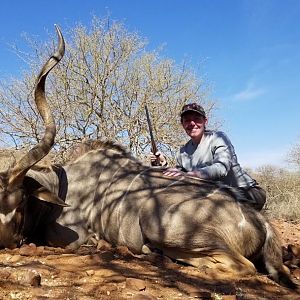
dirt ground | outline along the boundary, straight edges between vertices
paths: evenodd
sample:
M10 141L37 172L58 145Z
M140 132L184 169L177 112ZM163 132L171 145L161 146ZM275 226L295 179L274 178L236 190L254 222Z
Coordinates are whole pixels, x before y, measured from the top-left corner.
M217 300L252 299L275 299L300 300L300 294L280 286L263 274L244 278L238 278L222 277L214 278L205 270L200 270L172 262L169 258L156 254L136 256L131 253L124 247L112 248L103 241L96 245L86 245L75 251L70 251L58 248L44 247L37 247L32 244L23 246L19 249L11 250L4 249L0 251L0 299L35 299L44 300L48 299L81 300L104 299L124 299L143 300L166 299L213 299ZM300 255L299 251L300 237L300 225L281 221L272 221L281 235L284 248L284 257L293 275L293 279L300 281Z

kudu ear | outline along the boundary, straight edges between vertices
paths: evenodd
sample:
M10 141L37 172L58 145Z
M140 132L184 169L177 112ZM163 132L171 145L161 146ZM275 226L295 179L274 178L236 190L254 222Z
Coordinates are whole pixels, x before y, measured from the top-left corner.
M42 201L58 205L64 207L69 207L69 205L65 203L62 199L45 187L42 182L43 182L42 178L41 177L38 181L38 178L34 178L27 176L25 176L24 182L24 186L29 196L32 196Z
M65 207L69 207L69 205L67 204L61 199L56 195L50 191L46 188L42 186L37 189L32 191L31 194L33 196L38 199L42 201L48 202L54 204Z

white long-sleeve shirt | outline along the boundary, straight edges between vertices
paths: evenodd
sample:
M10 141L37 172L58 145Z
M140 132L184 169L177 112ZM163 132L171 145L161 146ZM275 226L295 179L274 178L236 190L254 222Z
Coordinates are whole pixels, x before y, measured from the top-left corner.
M180 150L177 156L177 168L187 172L190 171L199 171L202 178L212 180L218 180L223 182L228 185L235 187L242 187L247 188L255 185L256 181L249 176L241 167L238 162L233 145L227 136L222 131L205 131L200 143L195 145L191 140L184 145Z

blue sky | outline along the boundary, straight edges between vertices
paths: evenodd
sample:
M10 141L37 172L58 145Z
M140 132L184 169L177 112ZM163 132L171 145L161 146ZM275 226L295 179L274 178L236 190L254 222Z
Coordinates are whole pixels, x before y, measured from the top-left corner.
M15 43L22 48L23 39L21 35L25 32L42 40L48 40L47 32L54 30L53 24L59 24L62 29L81 23L88 26L92 16L106 17L109 12L112 19L122 22L129 31L133 31L148 39L150 48L155 48L164 45L163 55L171 58L179 63L188 58L193 68L212 85L212 97L217 100L219 109L215 115L224 121L222 128L228 135L235 147L241 165L254 168L264 164L286 166L284 159L288 150L295 144L300 142L300 29L300 1L296 0L150 0L106 0L59 0L45 1L41 0L21 1L10 0L1 2L0 18L1 22L0 33L0 79L11 75L16 76L24 67L18 57L12 53L8 44Z

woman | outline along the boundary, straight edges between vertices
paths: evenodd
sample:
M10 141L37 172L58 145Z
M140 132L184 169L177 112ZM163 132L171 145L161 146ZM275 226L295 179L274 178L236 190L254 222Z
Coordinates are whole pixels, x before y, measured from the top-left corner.
M252 206L257 210L261 210L266 200L266 193L257 183L254 179L249 176L240 166L237 159L234 148L229 139L223 132L206 130L206 126L208 121L203 107L196 103L192 103L183 106L180 116L182 125L190 140L182 147L177 155L177 161L176 168L169 168L164 171L164 175L176 177L176 176L187 175L203 179L221 181L230 186L238 188L246 199L248 204ZM157 152L154 156L151 152L150 159L152 165L156 161L160 161L161 166L166 166L167 162L165 157L161 152Z

